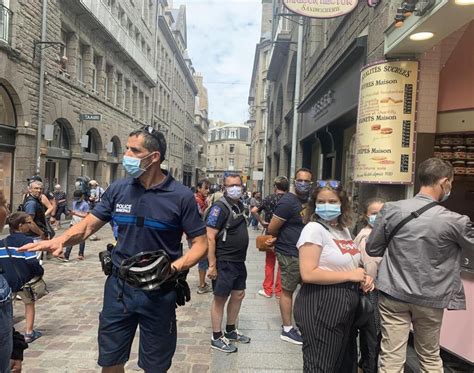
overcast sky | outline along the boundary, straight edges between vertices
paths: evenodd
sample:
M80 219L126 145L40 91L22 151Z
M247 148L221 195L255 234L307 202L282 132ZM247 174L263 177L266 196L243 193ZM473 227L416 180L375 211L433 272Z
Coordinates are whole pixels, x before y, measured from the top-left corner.
M173 0L173 7L176 8L182 4L186 5L188 51L196 71L202 73L209 96L209 119L231 122L245 122L249 117L247 102L252 70L255 47L260 38L261 0Z

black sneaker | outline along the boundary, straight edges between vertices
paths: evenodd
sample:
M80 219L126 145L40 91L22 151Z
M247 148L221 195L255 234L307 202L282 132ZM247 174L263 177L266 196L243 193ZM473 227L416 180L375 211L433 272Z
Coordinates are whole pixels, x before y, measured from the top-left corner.
M227 353L233 353L238 351L237 347L231 344L229 340L225 337L223 335L215 341L212 337L211 342L211 348Z
M229 341L235 342L246 343L250 343L251 340L252 339L247 336L240 334L238 330L236 329L231 332L225 332L224 335Z
M303 344L303 340L300 334L297 329L293 327L289 332L285 332L283 328L280 337L283 341L286 341L294 344L301 345Z

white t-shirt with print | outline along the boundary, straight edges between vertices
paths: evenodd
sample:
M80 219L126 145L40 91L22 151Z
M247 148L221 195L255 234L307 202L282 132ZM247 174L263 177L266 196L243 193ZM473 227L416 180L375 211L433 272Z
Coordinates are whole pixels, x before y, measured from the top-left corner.
M348 229L344 227L342 231L329 226L327 230L321 223L311 222L304 227L297 243L298 249L306 243L311 243L322 247L318 268L330 271L350 271L356 269L360 260L360 252L355 245Z

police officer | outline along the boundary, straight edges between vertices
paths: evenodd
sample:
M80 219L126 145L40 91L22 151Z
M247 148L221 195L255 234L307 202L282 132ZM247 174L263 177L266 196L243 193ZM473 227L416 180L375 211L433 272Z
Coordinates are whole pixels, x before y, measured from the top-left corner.
M165 157L166 143L164 135L148 125L129 134L122 165L131 177L114 182L105 192L101 201L83 221L69 229L61 236L49 241L24 246L22 250L49 250L56 256L60 255L64 247L78 244L112 220L118 225L118 244L112 252L113 272L106 280L103 306L99 322L99 356L98 363L106 373L124 372L124 365L128 360L132 342L138 325L140 329L139 366L147 372L166 372L170 367L176 347L176 317L175 312L176 292L161 288L151 291L135 288L121 278L120 268L124 262L145 251L164 250L172 260L171 269L178 272L188 269L197 263L207 252L206 227L199 214L192 191L175 181L170 174L160 168ZM192 242L190 250L183 256L180 242L184 232Z

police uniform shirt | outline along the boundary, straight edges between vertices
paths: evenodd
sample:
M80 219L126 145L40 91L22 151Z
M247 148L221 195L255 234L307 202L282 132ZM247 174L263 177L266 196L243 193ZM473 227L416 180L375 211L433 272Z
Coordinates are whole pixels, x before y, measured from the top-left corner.
M129 178L116 181L107 189L103 195L100 203L96 205L92 212L94 216L105 222L112 220L118 227L118 240L112 255L112 260L115 266L119 266L123 260L145 251L164 250L174 260L182 255L181 242L183 231L190 239L206 234L205 225L199 214L193 193L186 187L176 181L169 174L165 173L166 177L162 183L146 190L137 178Z
M227 230L226 239L224 243L221 236L216 237L216 258L219 260L238 262L245 262L247 250L249 243L249 238L246 220L242 213L244 208L242 203L234 204L229 202L237 219L231 219L230 226ZM206 221L207 226L220 231L225 228L230 212L221 202L216 201L210 208Z

